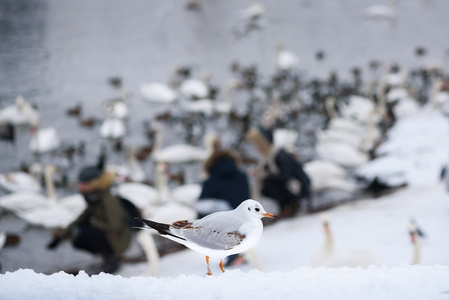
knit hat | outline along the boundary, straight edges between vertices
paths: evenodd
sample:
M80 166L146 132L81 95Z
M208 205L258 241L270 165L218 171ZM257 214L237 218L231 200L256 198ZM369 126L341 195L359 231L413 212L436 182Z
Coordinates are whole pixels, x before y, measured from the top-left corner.
M78 178L79 182L86 182L84 183L90 182L95 179L100 177L102 174L104 170L104 164L106 159L106 155L104 151L100 154L100 156L97 165L85 167L81 171Z
M95 179L101 176L103 172L103 169L101 169L97 166L88 166L90 167L86 167L83 169L81 171L78 178L79 182L90 182Z
M259 127L258 129L264 138L271 144L273 143L273 134L272 130L269 129L264 127Z

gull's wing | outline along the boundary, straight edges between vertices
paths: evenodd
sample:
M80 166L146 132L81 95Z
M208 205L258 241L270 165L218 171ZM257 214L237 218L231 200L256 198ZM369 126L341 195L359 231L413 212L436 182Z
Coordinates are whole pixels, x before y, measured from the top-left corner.
M173 233L184 238L188 242L197 244L201 246L217 250L228 250L233 248L241 243L245 239L246 235L239 232L241 224L238 220L234 220L231 215L223 213L210 215L202 219L193 221L179 221L172 224L170 230Z

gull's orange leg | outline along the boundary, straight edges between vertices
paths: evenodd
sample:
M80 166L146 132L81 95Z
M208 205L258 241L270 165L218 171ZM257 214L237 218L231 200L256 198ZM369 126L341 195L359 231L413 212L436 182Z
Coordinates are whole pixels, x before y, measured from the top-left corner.
M210 257L206 256L207 268L207 275L212 275L212 274L210 267L209 258Z
M225 272L224 268L223 267L223 260L221 260L219 265L223 273Z

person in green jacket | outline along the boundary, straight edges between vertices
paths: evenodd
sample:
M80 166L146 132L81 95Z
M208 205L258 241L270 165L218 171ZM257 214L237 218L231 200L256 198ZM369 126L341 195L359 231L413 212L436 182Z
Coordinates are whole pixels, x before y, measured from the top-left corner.
M103 271L107 273L114 273L119 268L119 260L131 243L132 233L129 224L129 215L119 199L115 196L111 194L110 189L114 181L114 174L103 170L102 162L97 166L85 167L79 174L79 189L87 204L87 207L82 214L65 229L58 229L53 232L53 240L46 246L50 249L55 249L62 240L70 238L74 247L94 254L98 254L102 256L104 261Z

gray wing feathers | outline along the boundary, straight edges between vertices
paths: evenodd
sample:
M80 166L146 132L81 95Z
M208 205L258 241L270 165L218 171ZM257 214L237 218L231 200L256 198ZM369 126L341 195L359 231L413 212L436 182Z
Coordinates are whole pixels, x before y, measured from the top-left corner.
M219 230L210 228L200 227L195 227L195 228L183 230L185 229L176 230L179 235L183 237L187 240L197 244L201 246L206 247L217 250L227 250L231 249L240 244L245 236L241 234L236 231L230 232L226 230Z
M211 219L206 216L205 218L191 222L188 227L180 228L172 228L171 231L175 234L201 246L217 250L229 250L240 244L245 237L246 236L238 232L241 224L237 219L231 222L227 215L223 218L215 218Z

